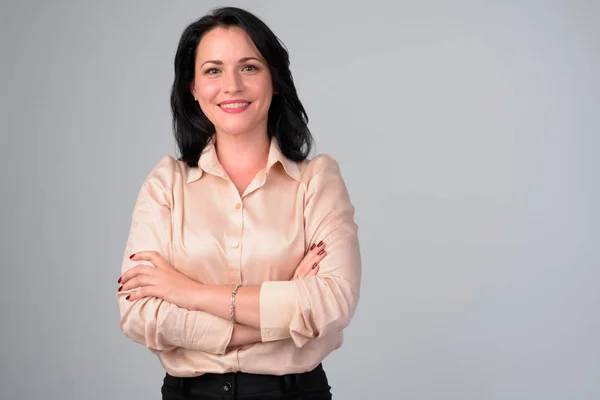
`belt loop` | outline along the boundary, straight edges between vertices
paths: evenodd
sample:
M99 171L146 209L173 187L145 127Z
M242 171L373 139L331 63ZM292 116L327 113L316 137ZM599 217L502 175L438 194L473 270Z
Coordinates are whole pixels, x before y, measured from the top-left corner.
M298 382L298 374L291 373L293 374L289 374L283 375L283 377L284 389L287 393L288 391L293 392L297 390Z
M232 374L232 382L233 380L232 389L232 395L234 399L236 398L237 386L237 372Z
M289 373L285 375L283 375L284 391L285 392L287 392L291 390L292 386L292 379Z
M185 382L184 378L180 377L179 378L179 394L181 395L185 395Z

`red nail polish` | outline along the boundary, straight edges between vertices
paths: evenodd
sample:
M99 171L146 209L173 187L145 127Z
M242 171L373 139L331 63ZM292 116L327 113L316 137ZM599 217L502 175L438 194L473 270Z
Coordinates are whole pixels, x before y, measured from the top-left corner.
M310 248L310 250L313 250L315 248L316 244L313 244Z
M317 254L320 255L324 254L324 252L326 251L322 250Z
M121 276L118 280L119 285L120 284L122 280Z
M135 255L137 253L132 253L134 254L131 254L129 258L132 259Z
M323 245L323 241L320 241L318 245L317 246L317 247L321 247Z
M126 298L126 300L130 300L130 296L129 294Z
M121 285L118 290L120 292L121 291L123 287Z
M312 267L312 269L315 269L317 267L317 263L315 263Z

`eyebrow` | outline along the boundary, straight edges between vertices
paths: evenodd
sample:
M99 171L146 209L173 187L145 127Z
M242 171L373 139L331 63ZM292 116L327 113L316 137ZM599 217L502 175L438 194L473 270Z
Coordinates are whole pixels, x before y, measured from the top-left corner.
M248 61L253 60L263 63L261 60L255 57L244 57L238 60L239 63L244 63ZM219 65L223 65L224 63L220 60L208 60L204 62L203 62L201 66L201 67L208 63L216 64Z

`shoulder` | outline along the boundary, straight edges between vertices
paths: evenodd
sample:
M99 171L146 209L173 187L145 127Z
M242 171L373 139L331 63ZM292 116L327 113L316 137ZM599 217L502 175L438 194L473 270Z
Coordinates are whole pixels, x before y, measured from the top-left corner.
M170 155L164 155L146 177L146 184L159 185L165 188L170 188L182 181L182 177L189 171L187 165L182 161L177 160Z
M302 182L308 184L315 178L322 178L328 176L337 177L341 178L339 163L331 155L325 154L317 154L314 158L300 162L298 165L300 169L302 177Z
M187 166L184 162L177 160L169 155L165 155L160 160L152 169L146 177L138 194L138 203L141 204L149 202L169 206L173 204L175 196L174 194L177 193L182 185L184 173L187 174Z

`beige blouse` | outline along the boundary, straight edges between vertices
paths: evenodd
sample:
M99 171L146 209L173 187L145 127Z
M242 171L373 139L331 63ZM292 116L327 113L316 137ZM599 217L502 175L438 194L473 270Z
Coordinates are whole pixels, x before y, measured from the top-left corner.
M328 155L319 155L310 161L294 162L286 158L272 139L266 168L259 172L241 196L218 161L214 146L210 143L202 153L197 168L190 168L183 162L166 155L149 175L143 184L133 211L130 231L123 258L122 273L140 263L129 260L129 255L142 250L157 250L179 271L201 283L223 285L260 285L260 326L262 342L239 347L226 353L233 329L231 322L203 311L189 311L158 298L148 297L131 302L125 299L127 293L117 293L122 331L131 339L144 345L157 354L167 373L176 376L196 376L208 372L219 373L237 371L276 375L310 371L331 352L341 346L343 339L342 331L349 323L355 311L359 297L361 274L361 261L353 207L336 161ZM322 240L326 243L327 256L321 261L318 275L289 281L311 245Z

